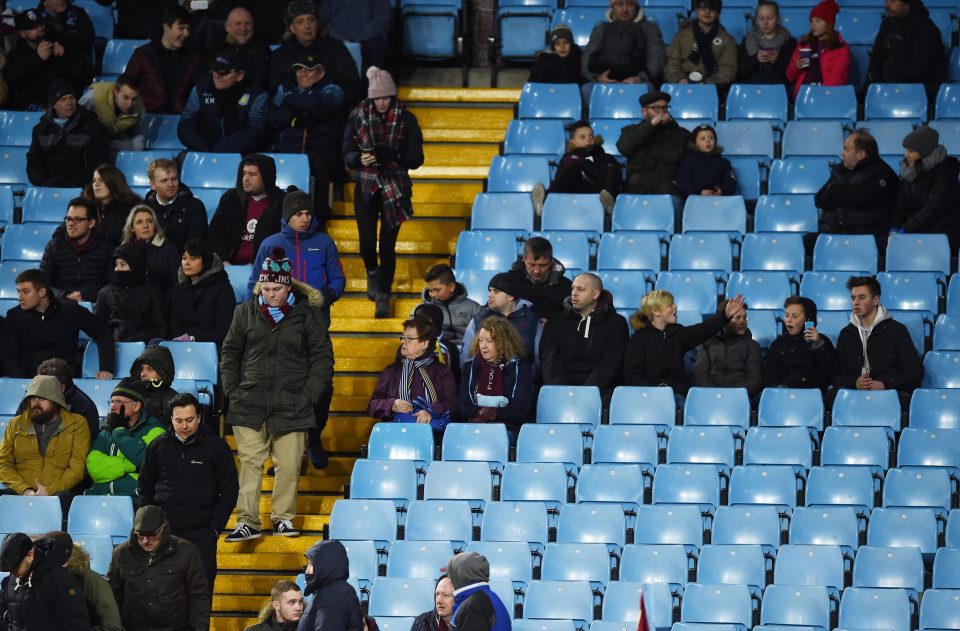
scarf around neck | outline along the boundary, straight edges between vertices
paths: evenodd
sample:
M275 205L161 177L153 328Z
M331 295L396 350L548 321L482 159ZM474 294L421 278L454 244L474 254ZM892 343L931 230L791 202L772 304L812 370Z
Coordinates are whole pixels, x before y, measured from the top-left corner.
M782 28L778 28L770 37L765 35L756 27L752 27L743 40L743 44L747 53L751 57L756 56L760 49L772 50L774 49L779 50L786 43L790 36L789 32Z
M482 395L493 396L504 396L503 373L503 369L506 364L505 360L494 363L489 363L478 354L477 359L480 368L477 385L477 393Z
M367 99L357 106L353 120L355 137L358 148L363 152L374 152L376 147L385 145L396 149L400 149L405 137L404 108L396 99L384 114L377 113L373 100ZM398 226L412 215L404 201L404 194L401 186L400 171L396 163L374 164L360 168L360 191L369 194L380 192L382 200L382 217L385 223L392 228Z
M294 307L295 301L294 293L291 291L285 302L278 307L272 307L267 304L262 295L258 296L258 302L262 313L267 321L271 326L271 328L275 328L290 311Z
M900 172L902 179L908 183L912 183L921 175L928 172L943 162L948 156L946 148L942 145L939 145L928 155L922 158L922 160L912 166L910 166L905 157L901 159Z
M713 40L717 37L719 30L719 20L708 32L704 32L697 21L694 21L691 26L694 37L694 44L688 59L693 65L698 65L702 64L705 70L704 75L705 78L713 75L716 69L716 60L713 53L712 46Z
M398 389L398 398L405 401L412 402L411 389L415 375L419 375L424 383L424 396L431 405L437 401L437 396L436 389L426 369L434 360L433 352L429 352L416 359L403 359L401 363L401 377Z

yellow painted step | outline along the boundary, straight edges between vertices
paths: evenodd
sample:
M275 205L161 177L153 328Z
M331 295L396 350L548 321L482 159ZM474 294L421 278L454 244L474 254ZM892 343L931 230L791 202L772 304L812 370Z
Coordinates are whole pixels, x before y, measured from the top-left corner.
M487 178L489 170L489 165L485 166L431 166L425 165L416 170L410 171L410 176L413 180L434 179L465 180L483 180Z
M447 221L424 219L414 219L403 223L400 229L396 250L398 254L432 254L447 255L453 253L459 233L466 228L466 222L457 220ZM336 242L341 253L359 253L359 243L356 222L348 219L333 219L327 223L327 232Z
M347 412L362 413L366 411L369 403L369 395L363 396L359 395L355 396L339 396L335 394L331 404L331 411L342 412ZM368 364L371 367L376 365L375 361ZM381 365L380 371L386 365Z
M386 318L377 319L371 316L373 308L372 305L367 308L371 317L332 318L331 331L343 333L399 333L402 329L402 325L406 318L404 317Z
M294 519L294 524L298 526L303 532L310 533L317 533L322 532L323 528L329 521L329 515L303 515ZM273 536L270 534L272 526L269 513L261 513L260 517L261 521L261 527L266 537ZM252 568L247 564L235 567L231 566L225 566L222 561L218 561L219 567L225 569L245 569L282 570L288 568L282 567L272 568L274 567L266 566L259 568ZM236 516L232 514L227 523L227 530L232 531L236 525ZM316 538L316 535L306 534L302 536ZM220 559L219 553L217 558Z
M255 617L245 616L212 616L210 630L213 631L244 631L249 627L259 622ZM269 595L269 590L266 591Z
M472 209L472 203L450 202L415 202L415 218L465 218L470 217ZM354 207L352 199L348 201L338 202L333 203L333 217L344 217L354 218Z
M334 383L334 390L335 394L350 395L364 395L368 396L375 386L376 377L358 376L339 376L335 375L333 379Z
M293 552L287 553L264 553L256 554L232 552L223 552L218 547L218 568L234 570L263 570L273 572L292 572L297 575L305 565L305 557L300 553ZM301 536L300 539L307 539L312 543L316 541L316 537ZM245 545L246 542L227 545L238 546Z
M307 490L320 493L340 493L345 482L349 481L349 473L337 475L323 473L316 470L307 462L306 467L307 475L316 474L316 477L312 477L308 483L304 481L302 490ZM266 475L266 471L272 466L272 461L268 458L265 463L264 468L264 473L262 481L262 488L272 488L273 480L271 476ZM363 404L363 410L343 410L349 412L362 412L366 410L366 401ZM239 461L235 454L234 462L239 471ZM301 475L298 480L302 480L307 476ZM301 489L301 483L298 481L298 489ZM270 482L266 481L270 478Z
M372 302L363 297L354 297L348 295L335 302L331 309L331 315L334 320L338 319L362 318L369 317ZM420 304L422 300L415 298L394 299L393 307L396 318L406 319L416 306ZM401 259L398 264L402 261L413 260L411 259ZM436 259L437 263L443 259ZM337 331L336 326L332 330Z
M212 610L215 612L249 612L252 614L259 613L259 611L269 600L269 590L265 596L257 595L214 595L212 603Z
M429 142L424 144L425 166L477 166L488 168L493 157L499 155L499 144L474 144Z
M455 129L488 130L505 130L514 118L513 108L493 107L460 108L454 107L412 107L408 109L416 115L419 124L422 129Z
M378 338L357 338L335 337L332 339L334 354L339 366L340 358L352 357L357 358L391 358L390 362L395 357L396 351L399 346L399 339L392 337Z
M449 142L472 143L503 143L506 129L447 129L433 128L423 130L424 142Z
M404 87L398 89L398 99L406 103L427 102L450 103L454 102L465 103L495 103L514 104L519 101L521 89L515 88L453 88L431 87Z
M449 263L449 256L444 254L437 255L426 254L421 256L413 257L406 256L398 258L396 272L394 278L393 291L403 293L421 293L425 284L424 278L426 271L436 263ZM366 270L362 260L358 257L343 256L341 261L347 281L346 292L365 292L367 288L366 283ZM372 301L366 301L367 309L363 313L364 317L373 317L373 305ZM399 317L408 315L409 311L400 311ZM404 232L405 228L401 227L401 238L404 238ZM337 229L346 232L346 228L341 226ZM334 221L352 222L352 219ZM339 248L345 241L338 241ZM353 236L348 241L357 237ZM359 245L357 240L357 250Z
M446 203L450 202L472 204L477 194L483 191L483 183L475 182L416 182L413 186L413 193L412 198L415 214L418 203ZM344 194L344 200L353 200L353 192L355 184L351 182L345 185Z
M222 538L218 541L217 554L294 554L302 556L320 537L305 535L298 537L287 537L267 535L256 539L235 543L227 543Z
M218 572L215 583L215 594L257 595L267 599L273 586L278 580L293 578L289 573L281 573L269 575L253 574L230 574L223 572Z

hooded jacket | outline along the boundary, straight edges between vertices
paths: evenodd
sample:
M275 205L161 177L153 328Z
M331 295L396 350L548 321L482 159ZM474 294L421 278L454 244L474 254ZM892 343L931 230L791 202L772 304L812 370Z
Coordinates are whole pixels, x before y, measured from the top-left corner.
M316 155L331 155L339 161L344 121L343 89L326 76L305 90L297 85L279 87L269 109L268 124L272 134L271 147L272 152L291 153L308 153Z
M92 487L83 494L88 495L126 495L132 497L137 497L138 477L147 446L165 431L161 422L148 414L142 408L140 418L131 428L126 425L112 429L107 425L103 426L96 438L86 459L87 469L93 482Z
M204 239L207 235L207 213L202 201L195 197L189 187L181 183L175 197L168 204L161 204L157 198L156 192L151 190L145 195L144 203L153 208L162 227L167 240L175 245L181 254L188 241L192 239Z
M297 631L362 631L363 627L361 607L355 590L347 581L349 574L349 563L346 550L341 542L334 540L317 542L304 554L313 564L314 573L307 576L303 597L313 595L313 599L300 621Z
M60 358L70 364L75 375L82 373L76 357L80 330L97 342L98 348L99 367L100 371L115 372L115 347L111 331L103 320L72 300L59 300L51 296L48 309L42 314L35 309L25 311L18 305L7 312L0 337L0 368L5 376L29 379L36 375L37 368L42 361L53 357Z
M868 81L872 83L925 83L934 95L939 84L948 80L946 57L940 31L930 18L928 9L921 0L913 0L909 5L909 12L901 17L884 16L872 47L869 61Z
M40 539L34 544L35 557L27 577L20 578L10 575L3 579L2 585L7 601L7 631L87 631L91 629L86 603L76 579L63 565L69 557L67 550L61 543L48 539Z
M930 168L924 163L924 168L912 182L901 178L898 197L892 224L907 233L946 233L951 239L951 251L955 251L960 240L960 209L956 206L960 196L960 162L956 158L947 156L944 148L944 157Z
M677 174L677 187L682 196L701 195L703 190L719 188L722 195L727 196L736 194L737 182L731 163L721 155L719 146L713 153L706 153L696 150L689 150L683 157L680 162Z
M121 258L128 263L131 269L123 279L116 271L114 281L103 287L98 294L95 306L95 314L104 320L113 332L113 339L118 342L142 341L147 342L153 339L166 337L167 329L164 315L166 310L161 290L154 284L146 280L147 258L145 250L140 244L128 243L118 247L113 253L111 261Z
M319 221L314 216L306 231L299 232L291 228L282 218L279 234L275 234L263 240L256 254L248 283L248 299L257 281L263 260L278 247L283 249L293 264L293 278L321 292L324 298L324 310L328 313L331 306L344 292L346 280L336 245L329 235L321 230Z
M760 348L748 329L743 335L730 335L722 331L702 345L698 352L694 369L693 385L700 387L746 388L751 397L760 394L762 387L762 365Z
M656 386L665 385L673 388L675 394L685 395L690 387L684 363L685 354L719 333L730 320L723 312L719 312L703 322L690 326L671 324L661 331L648 323L642 328L636 328L640 318L636 313L630 323L637 329L630 339L624 362L624 384L632 386Z
M837 350L839 369L831 382L835 388L856 388L856 379L867 369L872 379L882 382L886 388L909 392L920 386L924 372L922 361L905 326L893 319L881 304L872 327L864 327L856 315L851 313L850 324L843 328L838 335Z
M448 571L454 590L454 612L452 622L457 631L508 631L511 627L511 618L502 601L489 587L489 569L483 567L486 563L485 559L476 553L457 554L448 562Z
M170 402L177 393L171 386L176 374L174 361L171 351L166 347L158 345L150 345L145 348L131 365L130 372L130 378L138 381L142 380L140 374L144 363L154 369L160 375L160 381L149 381L149 390L146 396L145 409L149 415L159 420L165 425L169 425Z
M59 424L49 441L44 455L40 455L36 427L29 417L29 409L9 421L0 444L0 482L20 496L28 489L36 489L36 479L46 486L50 495L70 490L83 480L85 473L85 460L90 447L91 438L86 418L61 408L58 420L49 421Z
M209 239L211 247L223 262L231 262L239 246L246 227L248 195L244 192L242 184L243 167L242 163L238 166L236 188L224 193L210 222ZM276 163L272 157L261 154L253 154L248 157L253 159L258 165L266 193L270 200L269 206L257 223L253 241L253 252L255 256L264 238L280 231L282 205L284 194L276 185Z
M183 111L185 105L201 60L199 52L196 48L188 43L178 50L168 52L157 39L135 49L127 64L125 73L141 78L140 97L147 112L179 114ZM171 57L181 70L180 78L172 92L167 92L162 69L161 55Z
M134 532L131 528L130 539L114 549L107 576L120 612L124 631L207 631L210 625L211 599L207 579L196 548L192 543L172 535L168 526L162 532L158 546L152 554L145 552L138 543Z
M557 259L553 259L553 265L545 281L541 283L536 283L527 275L525 265L522 259L514 262L508 273L512 276L518 294L517 298L526 300L531 303L535 314L539 317L548 319L564 311L564 300L571 295L572 280L564 275L566 270L563 264Z
M99 230L95 229L91 232L89 240L80 247L69 241L65 229L56 235L46 244L39 267L47 276L50 290L58 298L78 290L85 301L94 302L100 289L108 283L110 256L115 246L105 238Z
M838 368L837 352L830 340L821 333L820 338L823 343L815 348L813 344L805 340L802 331L796 335L784 334L775 339L768 350L763 370L763 387L814 388L824 390L828 387Z
M42 109L48 106L48 88L56 79L65 79L77 90L89 85L94 76L94 68L86 55L70 54L59 56L51 56L46 60L41 59L34 48L29 45L23 38L17 37L15 47L8 53L3 73L10 92L10 100L5 104L8 109L24 110L31 106ZM89 178L83 182L89 182Z
M523 423L531 420L532 399L534 388L530 362L511 359L502 368L503 387L504 395L509 401L509 405L497 409L496 422L505 423L510 430L518 434ZM477 401L477 390L480 378L481 365L475 356L465 364L459 391L459 416L466 422L472 422L480 407Z
M851 57L849 46L843 40L839 33L836 33L837 43L834 47L825 49L819 56L822 79L820 84L826 86L837 86L849 84ZM793 51L786 69L786 75L789 82L793 84L792 96L795 100L800 88L805 82L809 68L797 69L796 63L803 40L802 37Z
M296 303L274 328L259 305L260 285L254 286L253 297L237 307L220 354L221 385L230 405L226 418L229 424L258 429L265 424L268 432L283 433L316 428L315 406L332 380L334 359L322 294L317 290L294 280L291 287Z
M466 289L461 283L457 282L452 296L447 300L443 301L433 299L426 288L421 292L422 303L437 305L443 311L443 338L445 342L459 346L462 342L467 327L473 318L481 309L481 305L469 298Z
M491 317L505 317L513 326L519 335L524 345L525 354L523 359L529 362L538 364L539 352L543 330L538 317L533 311L531 303L523 299L518 299L512 312L506 316L486 306L481 306L468 325L463 335L462 350L460 357L461 367L472 357L470 350L473 341L483 321Z
M75 113L62 126L55 121L53 108L51 106L33 129L31 144L27 154L26 171L31 184L35 186L62 187L82 187L91 181L93 172L99 165L110 162L109 139L104 129L95 115L87 110L78 106Z
M197 431L185 441L181 440L172 428L156 438L147 448L139 478L139 493L142 505L160 506L173 531L182 532L209 529L219 533L224 529L238 498L238 476L232 453L226 442L206 423L201 423Z
M103 576L91 569L90 564L90 556L79 543L74 543L66 567L77 581L81 588L90 620L91 631L121 631L121 621L118 607L109 584Z
M643 8L639 7L636 17L629 24L614 20L612 9L608 9L604 15L604 21L594 26L581 61L581 75L591 81L597 81L604 69L616 67L612 60L600 58L605 48L604 39L610 29L626 28L633 41L631 48L644 47L640 56L643 68L638 72L632 73L642 81L657 84L661 82L666 62L666 51L661 30L657 25L645 19ZM625 77L629 71L636 70L636 68L624 69L617 75Z
M680 161L685 152L690 135L688 131L673 120L656 125L645 119L639 123L626 126L622 129L616 145L621 154L627 158L627 170L628 178L624 188L624 193L639 194L661 194L680 195L676 182Z
M212 342L221 345L231 322L236 304L235 295L228 276L219 257L214 253L212 264L195 279L188 279L181 269L178 273L179 283L173 290L171 298L170 334L175 337L187 333L199 342Z
M545 50L537 53L527 82L534 83L571 84L581 84L585 82L582 72L582 54L580 48L575 43L571 43L570 53L565 57L561 57L552 50Z
M551 385L596 385L603 391L610 391L621 382L624 352L628 341L628 330L626 320L614 310L610 292L603 289L592 312L585 317L572 307L569 296L564 302L564 313L550 319L544 329L540 345L540 361L544 384Z
M188 150L198 151L246 154L255 150L263 139L266 129L268 97L256 84L246 80L227 90L217 90L211 79L206 77L199 80L191 92L181 114L177 127L178 137ZM223 107L218 97L231 100L236 97L236 102L232 104L232 109Z
M828 180L814 196L815 205L822 210L820 221L820 232L842 234L868 233L879 234L885 233L890 225L896 203L900 180L889 165L879 157L862 159L852 170L841 164L833 165Z

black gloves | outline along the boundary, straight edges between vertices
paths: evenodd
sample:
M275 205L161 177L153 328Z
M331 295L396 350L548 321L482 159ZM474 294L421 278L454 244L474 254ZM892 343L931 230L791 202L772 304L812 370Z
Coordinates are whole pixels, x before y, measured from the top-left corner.
M117 428L126 426L127 422L127 418L124 414L111 412L105 417L105 426L111 431Z
M399 151L387 145L379 145L375 147L374 152L377 162L381 165L385 165L392 162L397 162L400 156Z

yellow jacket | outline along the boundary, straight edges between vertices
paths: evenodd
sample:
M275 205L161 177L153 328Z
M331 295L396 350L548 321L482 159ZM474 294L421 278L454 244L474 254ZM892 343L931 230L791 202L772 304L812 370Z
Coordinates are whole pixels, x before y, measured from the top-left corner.
M90 438L88 426L84 417L61 409L60 415L61 425L50 439L45 456L40 456L36 430L26 411L10 420L0 444L0 481L21 496L25 490L36 489L35 481L39 479L50 495L70 489L82 481L85 473L85 461L90 448Z

